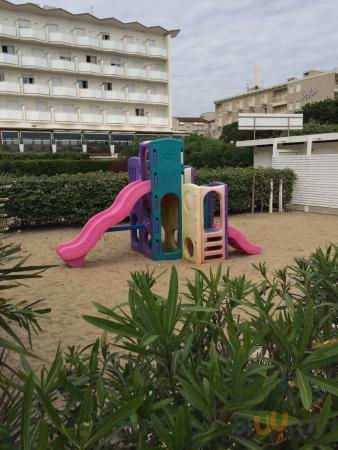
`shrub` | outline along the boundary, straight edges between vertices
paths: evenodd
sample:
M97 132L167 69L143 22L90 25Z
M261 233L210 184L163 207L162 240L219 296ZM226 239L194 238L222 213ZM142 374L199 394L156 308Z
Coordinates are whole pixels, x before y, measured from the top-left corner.
M0 159L13 160L33 160L31 159L46 160L44 159L52 160L56 159L57 160L61 159L74 160L84 160L89 159L90 155L88 153L78 152L60 152L56 153L48 152L28 152L24 153L16 152L0 152Z
M84 349L69 348L63 356L59 349L51 366L35 373L24 356L20 377L11 389L22 398L21 409L9 402L8 416L17 418L14 423L5 417L0 426L0 447L32 449L134 449L205 450L277 448L283 449L337 449L338 391L338 338L336 324L338 305L336 293L338 248L331 245L325 252L319 249L309 258L298 258L292 266L283 268L270 275L265 265L257 266L262 278L254 283L243 276L231 277L229 271L222 275L221 267L208 275L197 269L193 280L188 280L184 290L179 287L177 271L172 269L167 295L158 295L154 273L135 271L129 284L128 309L110 308L94 303L99 316L83 316L86 322L104 331L103 337ZM319 289L330 296L312 297Z
M13 160L15 161L0 160L0 173L12 173L18 176L29 175L37 176L46 175L50 176L60 174L67 173L71 174L76 173L82 173L102 171L112 171L115 166L117 170L123 161L118 159L98 160L81 159L77 160L65 159L48 159L42 160L35 159L31 160Z
M195 134L185 138L185 163L197 168L206 167L214 168L221 167L249 167L253 165L253 150L250 148L236 148L235 144L224 143L223 141L204 137Z
M5 197L9 199L4 206L3 210L7 215L18 219L19 226L24 227L35 225L82 224L95 214L110 206L121 189L126 186L128 180L127 173L123 172L114 174L98 172L96 173L61 175L53 177L0 177L0 197ZM279 180L283 179L284 193L284 205L291 200L292 189L295 176L291 170L259 169L232 169L199 169L196 174L196 183L201 184L213 181L219 181L227 183L229 188L229 212L241 212L250 210L253 179L255 175L256 201L258 208L262 203L265 207L268 203L270 188L270 178L274 180L275 186L279 186ZM275 188L275 201L277 206L277 188ZM10 190L5 186L11 185Z

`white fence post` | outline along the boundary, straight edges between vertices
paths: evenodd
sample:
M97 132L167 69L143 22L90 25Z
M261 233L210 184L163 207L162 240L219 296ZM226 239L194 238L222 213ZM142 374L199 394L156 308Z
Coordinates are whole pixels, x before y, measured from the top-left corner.
M279 186L279 212L282 213L283 211L283 181L281 178Z
M271 178L270 183L270 189L269 206L269 213L272 213L273 211L273 181Z

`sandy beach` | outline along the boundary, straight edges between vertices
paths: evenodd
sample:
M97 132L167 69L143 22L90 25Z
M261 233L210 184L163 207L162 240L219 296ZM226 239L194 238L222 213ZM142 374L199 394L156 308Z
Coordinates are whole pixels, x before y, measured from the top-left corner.
M99 330L85 323L81 317L84 314L95 314L94 301L110 307L127 301L128 287L127 283L130 271L155 268L159 271L167 270L157 287L157 292L164 293L167 288L171 265L176 264L183 290L185 278L193 276L192 265L186 260L153 262L130 250L129 232L113 233L106 233L87 257L85 265L82 269L69 269L57 256L54 249L56 244L71 239L80 231L80 227L59 228L30 230L12 234L10 241L21 243L25 254L30 254L29 264L57 264L54 268L48 270L41 279L27 281L28 287L22 286L13 290L11 296L17 299L31 301L44 298L45 304L52 308L49 318L41 321L43 333L33 339L35 352L49 362L52 358L60 341L63 348L67 345L76 345L83 346L92 342L101 334ZM289 212L281 214L243 214L230 217L230 224L238 228L253 242L260 244L263 250L261 255L248 257L231 251L229 259L222 262L224 269L230 267L232 275L244 273L250 278L257 280L258 276L251 264L266 260L270 269L273 270L292 262L293 256L308 255L319 246L324 246L330 242L338 243L338 216L319 214L308 214L296 212ZM210 263L199 267L209 272ZM216 268L217 263L211 265Z

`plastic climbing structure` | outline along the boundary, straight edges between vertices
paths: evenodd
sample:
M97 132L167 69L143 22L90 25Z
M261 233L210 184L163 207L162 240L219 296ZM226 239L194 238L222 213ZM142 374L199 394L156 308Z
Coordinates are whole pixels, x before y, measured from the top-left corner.
M57 245L56 251L69 267L82 267L86 256L104 232L130 230L132 249L154 260L170 260L184 258L196 264L228 258L228 245L247 255L260 254L260 247L249 242L239 230L228 226L228 189L224 183L214 182L206 186L198 186L194 183L195 173L192 167L184 166L184 145L182 141L174 139L159 139L140 144L139 156L130 158L128 162L128 185L119 193L112 206L91 218L83 228L77 237L70 241ZM129 216L131 225L117 226Z

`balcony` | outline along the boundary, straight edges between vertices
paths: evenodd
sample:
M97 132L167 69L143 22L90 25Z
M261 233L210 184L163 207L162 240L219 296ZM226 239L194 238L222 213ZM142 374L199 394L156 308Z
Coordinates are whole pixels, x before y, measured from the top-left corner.
M142 45L131 43L127 44L126 45L126 52L128 53L141 54L145 55L146 53L146 47L143 45Z
M18 63L18 57L16 54L0 53L0 63L10 64L17 65Z
M54 117L55 122L56 122L71 123L69 122L77 123L78 121L78 114L74 112L55 112Z
M147 94L143 93L136 93L130 92L132 93L128 93L128 101L142 102L146 102L148 101L148 97Z
M30 39L35 40L44 41L46 40L46 36L45 31L38 30L30 28L19 28L19 37L26 39Z
M46 70L48 67L48 62L46 58L42 58L31 56L22 56L22 61L21 63L23 67L45 68Z
M108 114L106 116L106 123L111 124L126 124L126 118L124 115L120 115Z
M124 91L104 91L104 99L107 100L113 100L124 101L126 100L126 96Z
M149 47L148 50L148 55L150 56L167 57L167 50L163 48L157 47Z
M7 82L3 81L4 82L0 82L0 92L3 93L19 93L21 92L20 83L11 82Z
M74 40L72 35L62 33L58 32L49 32L48 36L48 40L50 43L61 44L65 44L72 45L74 44Z
M76 45L81 46L91 47L98 48L100 47L98 39L92 38L88 36L76 36L75 40L76 44Z
M149 77L150 79L159 80L167 81L168 79L168 74L166 72L160 71L150 70L149 73Z
M127 76L132 77L143 78L147 78L147 70L143 69L135 68L128 68L127 71Z
M81 118L82 122L86 123L101 124L103 123L103 118L102 114L98 114L84 113L85 114L81 114Z
M75 62L66 60L51 60L50 63L50 65L52 69L61 70L65 70L75 72L76 70Z
M52 95L57 96L72 97L76 97L77 95L77 91L75 87L56 86L52 87Z
M129 116L129 123L135 125L148 125L148 117L144 116Z
M168 102L168 96L155 94L152 94L150 97L150 102L153 103L158 103L167 104Z
M116 66L104 66L103 69L103 74L106 75L115 75L124 76L125 74L125 72L124 67Z
M168 126L168 120L167 118L157 117L152 117L151 120L151 125L160 126Z
M78 71L81 72L85 72L99 74L101 73L101 66L97 64L91 63L79 63L78 66Z
M49 89L48 85L30 84L24 84L23 86L23 90L24 94L32 94L45 95L49 95Z
M0 24L0 35L5 36L12 37L16 37L17 33L16 32L16 28L11 26L7 26L2 24Z
M51 120L51 113L47 111L44 112L40 111L26 111L26 120L31 121L46 121L50 122Z
M274 106L282 105L287 104L287 100L285 95L280 95L282 96L273 96L272 102Z
M0 120L22 120L22 111L20 110L4 109L0 109Z
M81 89L79 90L80 96L80 98L87 98L102 99L102 92L101 90L91 89Z
M119 42L111 40L102 40L102 49L109 50L117 51L119 52L123 52L123 46L122 42Z

